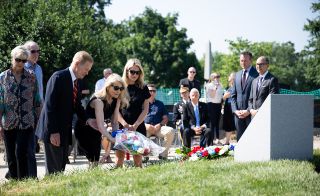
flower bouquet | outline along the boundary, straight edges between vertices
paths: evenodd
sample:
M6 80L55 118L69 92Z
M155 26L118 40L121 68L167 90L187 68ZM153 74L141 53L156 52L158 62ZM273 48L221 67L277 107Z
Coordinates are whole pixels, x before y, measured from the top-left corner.
M141 155L146 156L150 155L157 156L162 152L163 152L165 148L160 146L156 144L151 140L140 133L135 131L121 130L117 130L112 133L112 136L115 137L115 143L114 148L118 150L122 150L123 151L128 152L133 155Z
M232 144L228 145L220 146L210 146L205 148L203 147L198 146L194 146L191 148L186 147L184 146L180 148L176 149L176 153L182 156L182 160L188 160L193 161L203 159L213 159L225 156L232 155L233 155L234 149L235 146Z

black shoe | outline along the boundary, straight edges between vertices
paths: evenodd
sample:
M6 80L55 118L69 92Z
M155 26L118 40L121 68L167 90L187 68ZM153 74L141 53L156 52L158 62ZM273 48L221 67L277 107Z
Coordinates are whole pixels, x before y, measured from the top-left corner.
M159 157L159 160L167 160L168 158L161 155L159 155L158 159Z
M38 142L36 145L36 153L39 153L40 151L40 146Z
M70 164L70 162L68 158L66 161L66 164Z
M144 156L146 157L143 157L143 161L141 162L146 163L149 161L149 157L148 156Z

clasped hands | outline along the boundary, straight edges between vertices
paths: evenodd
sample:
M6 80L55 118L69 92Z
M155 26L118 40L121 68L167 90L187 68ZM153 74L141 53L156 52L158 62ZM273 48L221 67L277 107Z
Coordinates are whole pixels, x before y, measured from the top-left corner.
M246 110L236 110L235 113L238 117L238 118L243 119L250 115L250 112Z
M201 135L202 133L203 128L201 127L194 127L193 130L195 131L196 135Z

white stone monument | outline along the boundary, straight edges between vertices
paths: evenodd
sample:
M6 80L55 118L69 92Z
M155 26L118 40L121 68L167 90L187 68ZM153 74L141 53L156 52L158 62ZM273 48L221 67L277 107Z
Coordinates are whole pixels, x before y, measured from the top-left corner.
M309 95L275 95L273 94L268 96L256 115L252 120L250 124L235 147L234 157L236 161L244 162L253 161L266 161L280 159L292 159L305 160L313 158L313 104L314 106L313 96Z

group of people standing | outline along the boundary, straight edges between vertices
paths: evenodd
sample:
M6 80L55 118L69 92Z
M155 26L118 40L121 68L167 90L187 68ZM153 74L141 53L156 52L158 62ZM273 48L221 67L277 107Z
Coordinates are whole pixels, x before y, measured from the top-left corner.
M174 137L173 128L166 126L168 122L168 114L162 102L155 99L157 87L153 84L146 85L144 79L144 71L140 61L136 59L129 59L124 67L122 76L112 73L110 69L105 70L108 76L99 83L85 108L81 105L81 88L80 81L91 71L94 61L92 57L87 51L80 51L75 54L69 67L54 73L47 82L45 97L43 96L42 73L41 67L37 63L40 51L39 47L34 41L29 41L23 46L18 46L11 51L11 67L0 74L0 136L4 138L9 170L5 178L20 179L37 176L36 170L35 149L37 139L35 135L44 142L45 160L47 174L51 174L64 171L68 160L69 146L72 141L72 119L76 112L80 126L75 133L80 147L84 152L89 161L91 166L96 166L100 157L101 137L110 143L114 143L114 139L110 134L106 120L110 121L111 130L125 128L131 131L137 131L146 136L155 135L165 138L165 150L158 158L164 158L168 157L168 151ZM174 120L180 128L184 145L190 147L192 135L201 135L200 146L207 146L213 144L213 138L219 139L219 123L221 114L222 100L225 100L224 115L234 115L234 121L239 140L252 116L255 116L267 95L271 93L279 93L278 80L268 72L269 60L265 57L259 57L256 64L256 69L251 65L252 53L245 52L240 54L240 64L243 69L235 74L231 74L229 78L229 87L225 92L219 80L220 75L216 73L211 74L209 83L205 87L207 103L199 102L201 93L200 82L194 78L196 71L194 67L190 67L188 71L188 77L180 81L180 92L182 100L174 106ZM125 157L125 152L116 149L116 167L122 167ZM142 168L142 155L133 155L134 165ZM225 120L225 130L230 131L234 130L232 118ZM230 139L230 134L227 134L227 144ZM216 144L220 140L215 140Z
M229 144L231 138L232 132L236 130L237 136L237 140L239 140L247 127L269 94L275 94L279 93L279 88L278 79L271 74L268 70L269 66L269 59L264 56L259 57L256 62L256 66L252 66L252 54L249 52L241 52L239 61L242 69L236 73L231 73L228 78L228 86L225 90L220 81L220 75L217 73L212 73L209 80L204 89L205 103L199 102L199 96L201 93L200 82L195 79L196 69L191 66L188 71L188 77L180 81L180 93L182 100L174 105L173 111L174 115L174 120L179 128L183 139L183 144L188 147L191 147L191 140L194 135L200 135L200 146L206 146L214 144L221 145L220 137L219 133L220 129L219 121L223 112L223 128L226 133L226 139L224 144Z

